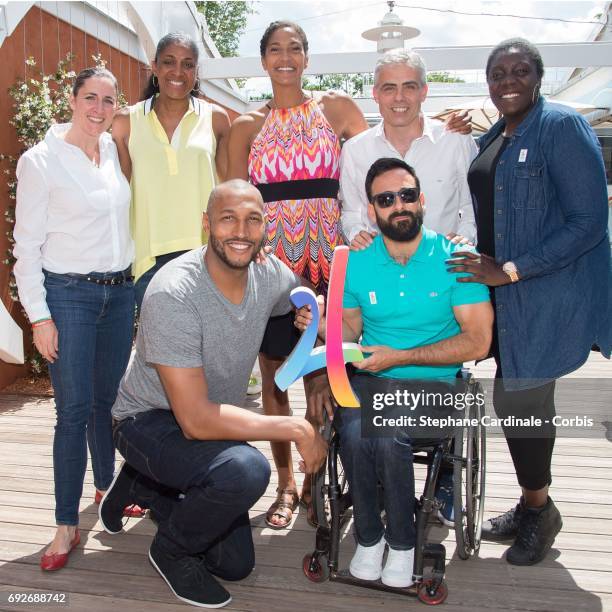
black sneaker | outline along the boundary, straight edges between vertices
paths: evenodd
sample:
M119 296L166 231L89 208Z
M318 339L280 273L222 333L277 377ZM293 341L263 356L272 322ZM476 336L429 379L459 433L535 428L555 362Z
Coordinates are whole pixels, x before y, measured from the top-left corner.
M513 565L533 565L540 562L546 555L555 540L556 535L560 532L563 525L559 511L550 496L544 507L540 509L525 508L521 520L515 542L508 550L506 554L506 561Z
M493 541L504 541L514 539L517 535L521 518L525 511L523 499L522 496L516 507L500 515L484 521L482 525L482 539Z
M196 606L208 608L219 608L228 604L232 600L229 592L221 586L205 567L203 561L198 557L186 555L173 555L163 550L154 539L149 550L149 558L151 563L168 585L176 597L185 602Z
M109 487L106 491L98 507L98 513L99 519L105 531L110 534L116 534L122 531L123 527L123 513L125 507L136 502L132 497L132 487L134 480L134 470L124 461L117 471Z

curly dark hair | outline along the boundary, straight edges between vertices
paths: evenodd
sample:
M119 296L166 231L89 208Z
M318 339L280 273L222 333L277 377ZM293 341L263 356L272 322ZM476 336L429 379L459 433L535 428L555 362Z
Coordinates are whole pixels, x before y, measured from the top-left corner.
M525 39L516 37L508 39L501 42L492 50L487 60L486 69L486 76L488 77L492 63L495 57L501 53L507 52L511 49L516 49L527 55L535 67L538 78L541 80L544 74L544 67L542 58L540 53L536 46Z

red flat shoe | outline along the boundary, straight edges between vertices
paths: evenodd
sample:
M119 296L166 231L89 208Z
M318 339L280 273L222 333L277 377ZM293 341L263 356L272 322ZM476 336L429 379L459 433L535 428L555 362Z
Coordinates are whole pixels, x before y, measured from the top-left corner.
M137 504L133 504L126 506L123 512L123 517L134 518L143 518L146 514L146 509L142 508ZM99 505L101 502L104 494L96 489L95 498L95 503Z
M69 555L72 551L80 542L80 534L78 529L77 529L74 537L70 544L70 550L66 553L43 554L40 561L40 566L43 571L55 571L61 569L66 565Z
M136 518L143 518L146 514L146 509L142 508L137 504L132 504L125 507L123 511L123 517Z

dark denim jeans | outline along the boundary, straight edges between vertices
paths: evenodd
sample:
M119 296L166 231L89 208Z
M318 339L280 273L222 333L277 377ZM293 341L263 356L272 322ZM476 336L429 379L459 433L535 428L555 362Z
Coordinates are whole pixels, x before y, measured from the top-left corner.
M159 409L145 412L123 420L116 425L114 435L117 448L126 460L135 478L132 493L135 502L150 508L158 520L157 544L169 553L177 555L203 555L208 570L226 580L237 580L246 577L254 567L254 551L248 511L265 492L270 476L270 463L259 451L245 442L186 440L171 411Z
M116 285L103 286L66 274L57 274L45 271L46 300L58 331L59 343L58 359L48 367L54 391L57 415L53 449L56 509L55 513L57 525L78 525L78 510L87 462L87 443L90 449L95 487L101 490L107 489L113 479L114 453L110 412L115 400L119 383L129 360L132 342L134 311L134 291L132 282ZM91 274L103 279L105 274Z
M179 251L161 255L156 257L156 262L154 266L148 270L139 278L135 284L135 299L138 312L140 312L141 305L148 285L157 271L164 265L180 255L188 251Z
M413 451L408 437L373 437L361 438L361 410L352 408L338 408L334 420L334 425L340 436L340 455L349 484L353 500L355 533L358 543L364 546L371 546L377 543L384 534L387 542L393 549L406 550L414 548L416 535L414 516L415 494L413 466ZM381 519L378 498L378 481L383 485L383 499L387 520L386 532ZM355 392L359 394L358 386L354 385Z

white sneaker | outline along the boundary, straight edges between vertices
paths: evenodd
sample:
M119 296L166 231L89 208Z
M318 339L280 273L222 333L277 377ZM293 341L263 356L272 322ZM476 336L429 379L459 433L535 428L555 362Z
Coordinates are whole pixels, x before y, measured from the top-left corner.
M414 549L404 550L395 550L389 547L387 559L381 578L384 585L400 588L411 586L413 583Z
M247 391L247 395L256 395L262 392L262 386L258 377L254 374L252 374L249 379Z
M382 563L386 543L383 536L378 543L370 547L366 547L358 544L354 555L350 563L349 570L350 574L359 579L372 581L377 580L381 577Z

